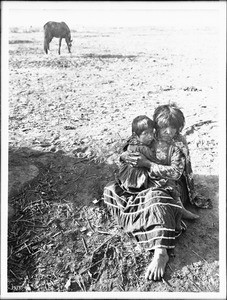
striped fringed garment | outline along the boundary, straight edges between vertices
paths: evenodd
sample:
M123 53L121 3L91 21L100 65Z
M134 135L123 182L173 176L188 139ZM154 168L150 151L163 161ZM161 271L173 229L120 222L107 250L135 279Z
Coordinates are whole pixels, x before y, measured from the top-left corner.
M114 217L116 217L119 225L123 227L125 232L131 232L139 244L149 250L153 250L158 247L161 247L171 249L175 247L175 238L179 236L182 231L186 229L186 225L181 221L182 209L172 197L164 189L158 188L151 188L141 191L136 194L130 194L123 190L116 181L108 184L104 189L104 202Z

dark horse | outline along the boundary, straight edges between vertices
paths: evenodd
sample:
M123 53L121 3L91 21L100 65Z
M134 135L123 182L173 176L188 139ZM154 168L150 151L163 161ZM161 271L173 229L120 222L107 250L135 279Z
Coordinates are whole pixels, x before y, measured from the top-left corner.
M48 21L44 26L44 50L46 54L48 54L49 46L50 42L52 41L53 37L59 38L59 46L58 53L60 56L60 50L62 39L64 38L68 47L69 54L71 51L72 42L70 30L66 23L64 22L58 22Z

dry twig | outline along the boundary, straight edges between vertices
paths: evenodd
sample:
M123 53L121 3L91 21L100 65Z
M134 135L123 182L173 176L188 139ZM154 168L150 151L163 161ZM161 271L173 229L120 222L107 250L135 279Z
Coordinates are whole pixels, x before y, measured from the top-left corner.
M194 253L200 258L206 262L208 262L206 260L193 250L191 251Z
M90 228L94 233L95 231L93 227L92 227L90 222L88 218L86 218L88 224Z
M82 239L83 244L86 254L88 253L88 248L85 240L83 236Z
M79 274L82 274L86 272L87 271L88 271L93 267L99 263L103 261L103 257L102 259L89 266L89 267L83 270L79 271Z
M93 252L93 254L98 250L109 241L114 237L118 234L117 233L113 235L109 238L96 248Z
M111 235L111 233L103 231L97 230L98 233L104 234Z

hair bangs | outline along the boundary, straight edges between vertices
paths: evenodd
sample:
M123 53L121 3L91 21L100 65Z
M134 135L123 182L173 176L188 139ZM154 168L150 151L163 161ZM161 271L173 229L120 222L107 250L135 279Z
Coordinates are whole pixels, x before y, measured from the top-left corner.
M172 127L176 129L179 133L182 130L185 124L185 119L183 114L181 110L175 106L171 105L162 105L164 106L159 106L155 111L154 116L154 120L156 129L158 129L168 127Z
M137 133L135 134L140 135L143 131L148 129L151 128L153 129L154 127L154 123L151 119L146 116L139 116L135 118L132 123L132 133Z

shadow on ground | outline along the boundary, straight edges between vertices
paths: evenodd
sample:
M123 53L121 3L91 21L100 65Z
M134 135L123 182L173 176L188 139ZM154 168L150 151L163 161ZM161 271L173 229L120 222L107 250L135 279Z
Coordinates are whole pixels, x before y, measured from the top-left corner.
M150 254L138 249L134 240L122 232L108 213L102 203L102 195L104 186L113 178L117 166L101 162L93 158L69 156L62 151L56 153L36 151L28 148L9 149L9 206L10 220L8 230L8 292L53 291L136 291L185 292L218 291L219 287L218 266L218 193L218 178L214 176L196 176L197 189L206 196L213 199L213 209L195 211L200 215L200 219L194 222L187 222L188 229L180 238L167 266L164 282L145 282L144 277L145 268L151 259Z

